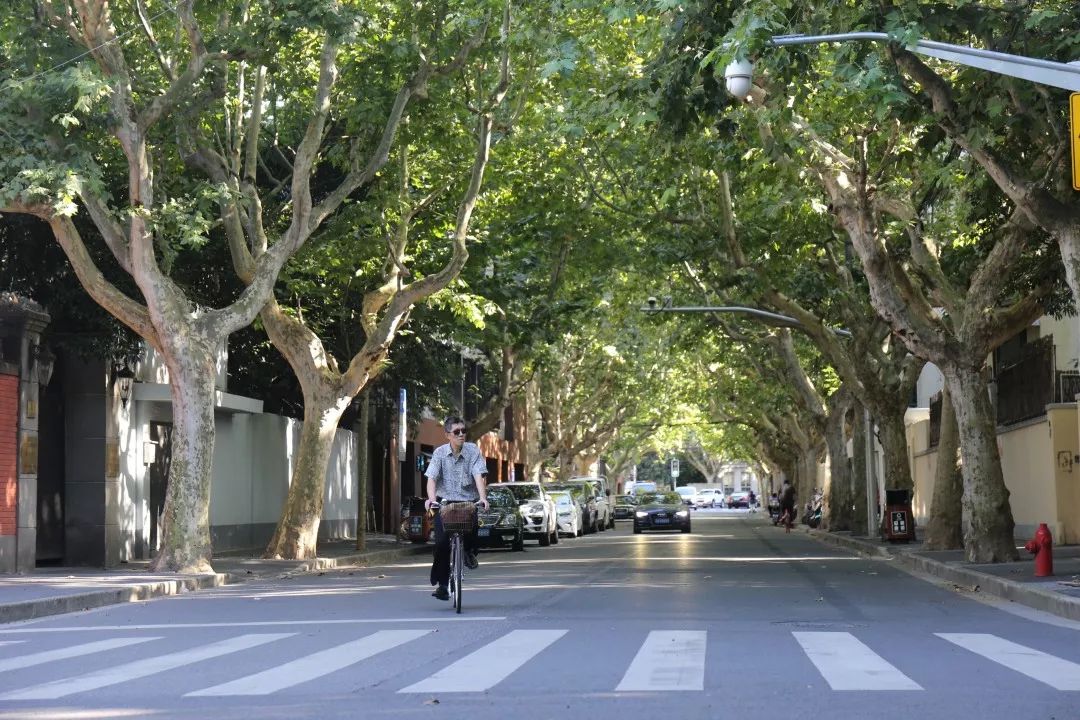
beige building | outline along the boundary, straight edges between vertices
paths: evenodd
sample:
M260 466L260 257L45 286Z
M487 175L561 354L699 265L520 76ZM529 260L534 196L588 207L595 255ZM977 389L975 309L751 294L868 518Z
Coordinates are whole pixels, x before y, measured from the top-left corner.
M998 446L1018 537L1030 537L1039 523L1047 523L1058 544L1080 544L1080 423L1077 397L1080 392L1080 347L1077 317L1058 319L1043 317L1020 335L1003 345L992 357L992 379L988 385L997 415ZM923 526L928 519L937 463L937 431L939 427L940 397L928 394L940 390L940 374L935 384L936 369L930 367L919 387L918 407L907 411L907 434L910 460L915 483L914 510L917 521Z

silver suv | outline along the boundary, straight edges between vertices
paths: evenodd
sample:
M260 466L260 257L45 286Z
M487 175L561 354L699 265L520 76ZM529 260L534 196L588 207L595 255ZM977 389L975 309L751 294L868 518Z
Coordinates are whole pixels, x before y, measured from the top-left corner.
M499 483L494 487L505 487L514 495L520 506L520 510L525 522L524 531L526 537L536 538L543 547L558 542L557 510L555 502L539 482L513 482L511 483Z
M576 476L570 478L568 482L586 482L594 488L596 493L597 519L597 529L602 530L615 528L614 502L611 498L611 493L605 476Z

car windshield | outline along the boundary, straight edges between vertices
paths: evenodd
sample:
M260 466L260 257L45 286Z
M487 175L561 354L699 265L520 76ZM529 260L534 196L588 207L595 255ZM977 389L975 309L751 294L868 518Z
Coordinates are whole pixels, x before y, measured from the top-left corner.
M567 492L554 492L549 494L555 501L557 506L569 506L573 504L570 496Z
M657 492L655 493L644 493L638 497L638 504L644 505L649 504L682 504L682 497L677 492Z
M538 486L533 485L510 485L506 488L520 501L538 499L540 495Z
M636 504L636 500L634 496L626 495L620 495L616 497L616 504L625 505L632 505Z
M492 487L488 488L487 497L490 506L502 508L514 507L517 505L517 501L512 493L508 489Z

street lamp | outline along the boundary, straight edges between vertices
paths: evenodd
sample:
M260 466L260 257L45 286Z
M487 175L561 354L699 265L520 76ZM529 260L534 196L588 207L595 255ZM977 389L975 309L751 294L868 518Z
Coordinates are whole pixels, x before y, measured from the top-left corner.
M1080 92L1080 62L1066 63L1027 57L922 39L906 47L909 51L947 61L1074 92ZM791 34L771 37L769 45L780 46L856 41L896 42L895 38L881 32L853 32L847 33L820 35ZM725 70L728 92L742 101L749 95L752 80L753 66L748 60L740 60L729 64ZM872 522L876 515L876 508L870 493L873 451L871 441L872 421L866 409L865 418L867 433L867 490L868 534L872 529Z
M803 324L796 318L756 308L740 306L673 306L671 297L664 297L662 301L658 301L655 297L649 297L644 305L639 308L641 311L652 314L664 312L673 313L723 313L748 315L769 325L799 329L804 328ZM828 328L835 334L846 337L851 337L851 331L838 328Z
M1075 92L1080 92L1080 62L1064 63L927 40L919 40L906 48L912 52L952 62ZM897 42L895 38L881 32L852 32L846 33L819 35L794 34L774 36L770 41L770 45L779 46L855 41ZM749 94L753 65L747 59L730 63L725 70L728 91L734 96L743 99Z

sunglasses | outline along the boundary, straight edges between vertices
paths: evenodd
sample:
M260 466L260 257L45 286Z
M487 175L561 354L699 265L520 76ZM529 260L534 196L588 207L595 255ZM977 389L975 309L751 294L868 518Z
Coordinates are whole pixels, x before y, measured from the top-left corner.
M459 436L464 436L467 434L467 430L464 428L459 428L448 431L448 434Z

